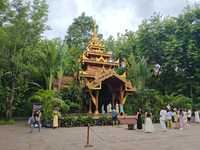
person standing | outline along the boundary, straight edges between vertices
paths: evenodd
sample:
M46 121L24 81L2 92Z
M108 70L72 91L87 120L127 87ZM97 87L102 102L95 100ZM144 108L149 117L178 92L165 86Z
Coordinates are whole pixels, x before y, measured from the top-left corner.
M150 133L155 132L154 129L152 122L152 112L151 114L150 109L147 109L147 112L145 114L145 132Z
M160 123L162 130L162 132L166 132L167 131L165 122L166 112L167 111L163 110L163 109L160 105Z
M109 106L109 112L110 114L112 110L112 106L110 101Z
M198 125L200 121L199 120L199 112L197 108L194 113L195 115L195 120L197 124L198 122Z
M179 109L179 117L180 129L181 131L183 128L182 116L183 117L182 109Z
M170 103L169 105L168 103L167 108L170 112L171 108Z
M119 106L117 102L116 103L116 107L115 105L117 113L119 113Z
M186 109L188 110L187 115L187 119L190 126L191 124L191 112L190 108Z
M57 126L58 128L58 115L59 111L58 107L56 107L52 114L53 118L53 128L54 130Z
M109 103L107 106L107 113L109 113Z
M142 112L141 114L141 109L139 107L137 114L137 129L140 131L142 131L142 121L141 116Z
M117 113L117 112L113 106L111 113L112 115L113 126L116 124L118 126Z
M174 113L173 113L175 125L175 129L179 129L178 121L179 117L179 115L176 108L174 108Z
M32 133L36 123L38 126L39 132L41 132L41 127L40 120L41 114L40 109L39 109L35 111L34 116L35 122L34 122L30 131L30 133Z
M168 108L167 110L166 116L167 122L167 127L168 129L172 129L173 128L172 123L172 116L170 111L169 110Z
M184 124L186 127L187 123L187 114L186 109L183 108L183 118Z
M124 115L123 107L120 103L120 115L122 120L122 117L125 118Z
M102 108L102 115L105 114L104 106L103 104L101 110Z

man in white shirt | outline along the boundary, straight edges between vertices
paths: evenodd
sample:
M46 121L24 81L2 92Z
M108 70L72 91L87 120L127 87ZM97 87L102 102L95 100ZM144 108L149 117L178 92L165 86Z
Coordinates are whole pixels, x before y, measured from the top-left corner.
M166 132L167 131L165 121L166 115L166 111L162 109L164 108L160 107L160 122L162 130L162 132Z
M188 108L187 119L187 120L189 124L190 126L191 124L191 112L190 108Z

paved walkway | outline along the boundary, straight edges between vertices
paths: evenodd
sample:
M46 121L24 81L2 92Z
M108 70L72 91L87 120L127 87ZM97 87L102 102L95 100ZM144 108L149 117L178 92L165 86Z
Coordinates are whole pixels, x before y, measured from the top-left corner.
M69 128L61 127L56 129L48 128L43 127L41 133L38 132L38 128L34 128L33 133L29 133L31 127L24 121L17 121L15 125L0 125L0 150L200 150L200 125L194 123L190 126L185 127L182 131L175 129L171 129L166 132L161 132L161 128L159 124L154 124L155 129L155 133L151 133L139 132L135 130L126 130L127 125L122 125L118 128L111 126L95 126L91 127L90 134L90 143L94 147L85 147L86 143L87 135L87 127L75 127Z

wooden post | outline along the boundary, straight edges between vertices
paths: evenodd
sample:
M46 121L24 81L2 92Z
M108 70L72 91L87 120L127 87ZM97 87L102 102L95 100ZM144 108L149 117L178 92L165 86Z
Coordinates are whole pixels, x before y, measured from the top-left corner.
M90 127L90 123L88 123L88 127L87 136L87 145L84 146L87 147L92 147L92 145L89 145L89 133Z
M95 114L99 114L98 105L98 100L99 90L96 90L96 107L94 115Z
M92 102L91 103L91 99L90 97L89 106L89 112L87 113L92 114L91 108Z
M113 91L112 96L112 107L114 107L114 103L115 95Z
M123 107L123 95L122 90L122 86L120 86L120 103Z

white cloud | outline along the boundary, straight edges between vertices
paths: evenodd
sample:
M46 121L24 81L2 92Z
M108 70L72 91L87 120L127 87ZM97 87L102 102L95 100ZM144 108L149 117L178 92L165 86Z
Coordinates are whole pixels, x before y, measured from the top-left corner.
M99 27L99 33L103 34L104 38L106 38L110 35L116 36L118 32L124 33L125 29L136 31L139 25L141 24L142 20L150 18L154 12L159 12L165 16L176 16L181 13L184 7L188 4L194 4L194 2L198 2L198 0L98 0L100 1L92 0L47 0L49 7L50 12L49 13L49 19L47 24L51 26L52 30L44 32L44 34L48 39L52 39L56 37L61 37L63 40L69 26L73 23L73 19L81 15L82 12L86 12L86 16L92 16L96 15L96 20Z

